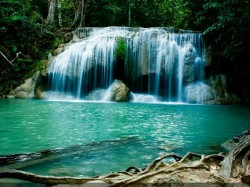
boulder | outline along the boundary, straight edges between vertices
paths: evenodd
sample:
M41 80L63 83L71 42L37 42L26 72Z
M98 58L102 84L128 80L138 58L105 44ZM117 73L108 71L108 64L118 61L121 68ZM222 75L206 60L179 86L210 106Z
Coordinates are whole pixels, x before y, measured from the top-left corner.
M115 80L109 88L107 92L109 92L106 95L106 99L104 100L107 100L117 102L128 102L130 99L130 91L128 87L120 80Z
M202 82L194 82L196 83L191 83L186 86L184 96L186 100L186 102L190 103L207 104L220 104L220 101L217 95L217 94L213 88Z
M34 96L34 91L36 83L37 80L40 74L39 70L38 72L35 73L32 78L26 79L24 83L15 89L10 92L10 95L14 96L13 97L25 99L29 98L33 98Z
M38 71L30 78L25 80L25 82L23 84L11 91L8 97L9 98L21 98L23 99L32 98L36 97L36 93L35 89L36 87L36 83L39 81L40 77L41 76L39 71ZM42 97L41 94L40 92L40 97Z

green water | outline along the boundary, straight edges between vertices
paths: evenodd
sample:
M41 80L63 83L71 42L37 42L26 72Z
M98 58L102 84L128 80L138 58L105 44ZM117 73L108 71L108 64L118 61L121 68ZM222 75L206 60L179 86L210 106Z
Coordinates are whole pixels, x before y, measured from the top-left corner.
M173 152L182 155L189 151L206 154L216 153L223 150L219 145L228 139L250 128L250 108L241 106L221 106L199 105L150 104L140 103L102 103L80 102L57 102L37 100L19 100L17 99L11 100L0 100L0 155L34 152L49 149L62 148L80 144L84 149L73 154L69 153L61 157L54 159L50 159L20 168L25 171L30 171L39 174L46 174L58 176L93 176L108 173L112 171L121 171L126 169L130 166L143 167L160 155L167 152Z

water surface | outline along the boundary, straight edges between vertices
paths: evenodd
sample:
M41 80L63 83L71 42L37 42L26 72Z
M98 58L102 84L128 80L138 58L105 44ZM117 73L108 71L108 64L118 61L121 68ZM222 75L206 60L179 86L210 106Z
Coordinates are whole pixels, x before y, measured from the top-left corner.
M93 176L108 173L112 171L119 171L124 170L130 166L143 167L157 157L164 153L173 152L182 155L189 151L206 154L217 153L222 150L219 145L250 127L250 108L241 106L204 105L169 104L123 103L72 102L33 100L15 100L2 99L0 103L0 155L34 152L49 149L64 148L79 145L81 146L81 151L71 154L70 152L55 159L48 159L19 169L34 172L40 174L46 174L58 176Z

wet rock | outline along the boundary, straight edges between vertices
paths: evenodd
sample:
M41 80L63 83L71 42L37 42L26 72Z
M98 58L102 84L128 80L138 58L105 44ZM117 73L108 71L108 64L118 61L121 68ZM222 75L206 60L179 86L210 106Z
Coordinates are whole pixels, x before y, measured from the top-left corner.
M213 88L217 93L221 99L221 103L224 104L235 104L240 103L240 98L238 97L234 94L228 92L229 82L226 76L222 74L220 74L218 75L212 76L210 77L206 80L207 84Z
M116 102L128 102L130 99L130 91L128 87L120 80L115 80L111 86L110 87L108 92L109 92L108 100Z
M213 88L202 82L198 82L189 84L185 87L185 91L184 96L186 100L186 102L190 103L207 104L220 104L220 101L215 90Z
M18 98L34 98L34 91L36 83L39 78L40 74L39 70L38 72L35 73L32 78L26 79L24 83L12 91L11 91L9 95L10 95L9 98L13 97Z

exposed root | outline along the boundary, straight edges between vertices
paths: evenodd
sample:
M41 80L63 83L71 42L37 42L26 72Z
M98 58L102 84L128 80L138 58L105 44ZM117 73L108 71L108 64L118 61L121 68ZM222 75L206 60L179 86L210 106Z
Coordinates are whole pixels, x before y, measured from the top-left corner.
M54 185L57 184L82 184L87 182L97 180L93 178L83 178L65 177L55 177L38 175L22 171L18 170L8 170L6 171L1 171L0 174L0 178L12 178L19 179L35 183L46 184Z
M150 164L149 163L149 167L148 165L147 168L140 173L138 174L142 174L147 173L151 170L155 170L154 169L159 162L168 157L172 157L176 160L180 160L181 158L181 157L175 154L166 154L156 159Z
M189 152L185 156L181 157L175 154L166 154L152 161L144 170L136 167L130 167L125 171L117 172L106 175L89 178L59 177L45 176L37 175L30 173L16 170L0 171L0 178L12 178L24 180L32 182L50 185L63 184L80 184L98 181L101 181L112 187L117 187L128 186L136 184L153 184L157 185L171 183L186 183L190 182L209 183L223 185L227 183L236 183L234 182L250 183L250 139L244 139L244 141L240 142L234 149L225 156L221 153L206 156ZM166 164L163 160L169 157L175 158L175 162Z
M243 138L241 142L228 153L221 163L221 167L219 173L226 178L234 177L235 178L239 178L246 175L250 175L249 167L250 163L250 136L247 136Z
M127 167L126 172L130 172L132 170L135 172L141 172L142 170L142 169L132 166L128 168Z
M184 163L191 160L189 159L195 157L202 158L203 158L203 155L193 153L189 152L180 160L180 163Z
M183 166L166 169L166 168L161 169L157 171L153 171L146 173L139 173L139 174L129 178L122 181L120 181L110 186L114 187L121 187L136 183L144 179L152 177L161 173L167 174L170 173L177 171L190 169L194 169L203 168L208 169L202 164L197 164L199 165L189 166Z

